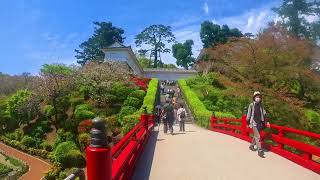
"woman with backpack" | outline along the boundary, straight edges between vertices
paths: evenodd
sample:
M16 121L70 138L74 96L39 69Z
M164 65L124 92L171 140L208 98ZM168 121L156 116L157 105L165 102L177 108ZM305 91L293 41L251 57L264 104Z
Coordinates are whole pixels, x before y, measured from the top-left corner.
M185 126L186 112L185 107L184 109L183 104L180 104L180 106L178 110L177 111L177 116L179 123L180 131L186 132L185 131Z
M261 147L260 136L260 131L264 129L266 126L269 127L270 127L270 125L267 121L266 123L266 112L263 106L262 101L262 96L260 92L256 91L253 95L253 102L249 105L247 113L247 119L246 117L247 123L253 130L253 137L252 142L249 147L250 150L255 151L254 147L255 145L257 146L258 154L260 157L264 157L264 155L263 151Z

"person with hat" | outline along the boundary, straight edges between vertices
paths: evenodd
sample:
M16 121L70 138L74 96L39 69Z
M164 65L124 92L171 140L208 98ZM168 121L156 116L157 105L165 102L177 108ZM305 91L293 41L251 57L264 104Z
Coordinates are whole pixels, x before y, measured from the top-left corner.
M249 125L253 130L253 138L251 143L249 147L250 150L254 151L257 150L253 147L256 145L257 146L258 154L260 157L264 157L264 155L263 151L261 147L260 136L260 131L264 129L266 125L270 128L270 124L266 121L266 112L263 106L262 101L262 96L260 92L256 91L253 95L253 102L249 105L246 118L247 122Z

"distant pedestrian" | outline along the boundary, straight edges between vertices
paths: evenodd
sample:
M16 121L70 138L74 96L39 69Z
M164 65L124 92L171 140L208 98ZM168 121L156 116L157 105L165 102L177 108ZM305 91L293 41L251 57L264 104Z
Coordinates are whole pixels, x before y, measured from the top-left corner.
M175 98L174 97L172 103L173 101L174 112L174 124L177 124L178 122L177 112L179 108L179 104L175 101Z
M164 125L165 123L164 127L164 131L166 134L169 127L169 129L171 134L173 135L173 129L174 113L174 108L171 101L169 100L167 100L165 105L163 107L163 116L165 116Z
M266 112L263 106L262 101L262 96L260 92L256 91L253 95L253 102L249 105L247 113L247 122L249 125L253 130L253 138L251 143L249 147L250 150L255 151L254 145L255 146L256 145L257 146L258 154L260 157L264 157L264 153L262 147L261 148L260 135L260 131L264 129L266 126L270 128L270 124L266 121Z
M181 91L179 87L176 88L177 92L177 96L179 99L181 95Z
M186 115L186 111L184 107L183 108L183 104L180 104L180 106L178 110L177 111L177 116L179 123L180 131L183 131L184 133L185 129L185 125Z
M164 88L164 83L161 83L160 88L161 94L164 94L165 86Z

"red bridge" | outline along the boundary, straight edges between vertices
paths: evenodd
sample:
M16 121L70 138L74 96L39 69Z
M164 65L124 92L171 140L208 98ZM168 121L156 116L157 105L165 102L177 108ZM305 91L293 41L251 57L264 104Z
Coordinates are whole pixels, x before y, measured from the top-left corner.
M245 116L239 119L231 118L221 118L211 117L210 131L198 127L192 124L187 124L185 133L177 133L173 135L166 135L156 127L154 131L154 116L142 114L140 123L135 126L121 141L112 148L107 146L105 140L99 138L99 133L104 133L99 128L99 122L94 131L92 143L87 149L87 178L90 180L118 180L135 179L139 180L150 179L201 179L279 179L316 180L320 179L320 165L317 159L320 155L320 148L312 145L289 138L287 134L301 136L315 140L320 140L320 135L313 133L276 125L271 125L271 131L261 133L263 144L267 151L266 158L262 159L253 152L249 150L247 141L251 141L250 135L253 131L248 128L245 120ZM288 150L286 146L293 148L299 152L298 154L293 153Z

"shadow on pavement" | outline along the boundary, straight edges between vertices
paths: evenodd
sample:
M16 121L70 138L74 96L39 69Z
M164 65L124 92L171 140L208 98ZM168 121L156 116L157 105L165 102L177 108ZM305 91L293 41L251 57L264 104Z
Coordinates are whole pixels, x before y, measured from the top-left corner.
M147 143L145 148L138 161L135 171L133 175L132 180L148 180L150 175L153 159L156 143L157 141L161 141L165 139L158 139L157 140L159 131L153 131L150 136Z

